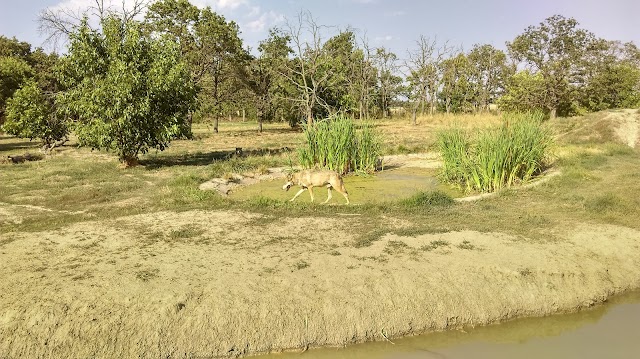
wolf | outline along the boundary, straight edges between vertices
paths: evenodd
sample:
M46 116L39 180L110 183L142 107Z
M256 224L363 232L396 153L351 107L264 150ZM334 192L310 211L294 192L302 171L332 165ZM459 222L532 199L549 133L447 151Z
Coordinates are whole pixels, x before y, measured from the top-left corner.
M313 187L327 186L328 190L328 198L322 203L327 203L332 197L332 188L339 192L345 197L347 206L349 203L348 193L344 185L343 180L339 173L334 171L324 170L317 171L313 170L304 170L299 172L293 173L287 175L286 183L283 185L283 189L287 191L294 185L299 185L301 188L290 201L294 201L304 190L308 189L311 197L311 202L314 202Z

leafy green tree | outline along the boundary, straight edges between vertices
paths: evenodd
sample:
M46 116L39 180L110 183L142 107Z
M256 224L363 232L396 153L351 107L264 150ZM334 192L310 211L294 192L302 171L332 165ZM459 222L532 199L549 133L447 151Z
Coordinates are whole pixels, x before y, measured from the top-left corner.
M506 93L496 101L502 110L509 112L525 112L533 110L546 111L549 103L547 90L547 83L544 77L541 73L533 73L528 70L523 70L510 77L507 81Z
M429 112L432 116L437 108L437 96L442 84L442 64L445 59L451 56L453 49L447 42L439 43L437 38L431 39L422 35L416 42L417 49L408 53L409 57L405 65L409 71L407 78L408 85L407 90L407 96L413 104L412 114L414 126L416 123L416 114L419 108L423 115L425 112L425 105L429 104Z
M502 95L507 81L515 72L515 66L510 66L507 61L507 55L501 50L497 49L491 45L486 44L484 45L475 45L467 55L471 67L470 78L473 87L474 97L473 101L481 111L488 110L489 104L495 103L497 99Z
M473 111L474 106L472 101L474 97L474 90L473 85L470 80L472 71L472 66L467 56L461 52L456 56L444 60L441 65L443 74L442 77L442 87L439 93L440 102L446 113L457 112L469 112Z
M206 68L205 74L201 85L204 91L202 101L214 116L214 132L218 132L219 119L228 105L234 101L233 94L239 85L238 76L238 70L247 60L247 54L242 48L242 42L239 36L239 27L234 21L226 22L224 17L213 12L209 7L201 11L200 19L196 26L196 32L202 44L198 50L198 54Z
M4 56L0 58L0 125L2 122L7 102L13 95L16 90L17 90L33 76L33 69L26 61L19 58Z
M258 48L260 55L250 61L247 72L243 74L243 78L255 96L255 101L256 113L258 120L258 131L262 133L262 126L264 121L275 117L280 98L286 96L285 80L281 75L288 60L288 56L292 51L289 45L290 38L279 30L274 28L270 30L268 38L260 43Z
M374 57L374 61L377 71L377 85L379 96L379 106L383 119L390 115L390 105L394 98L399 95L401 91L402 78L396 74L398 73L397 55L383 47L377 49Z
M137 22L108 17L102 22L102 32L90 29L85 22L72 34L68 54L61 59L60 81L65 91L58 96L57 103L65 114L78 119L76 130L80 144L94 148L114 150L125 165L135 165L139 155L153 148L164 150L179 131L195 102L195 92L193 82L176 43L164 37L157 39L145 34Z
M37 82L39 87L45 92L50 93L56 93L59 89L59 84L57 80L55 70L59 57L56 53L51 53L49 54L45 53L43 49L39 48L29 54L28 61L32 68L35 81Z
M31 80L21 88L17 90L13 96L7 103L7 120L3 127L6 132L19 137L32 139L40 139L46 150L53 148L56 142L66 137L69 132L69 126L64 116L59 116L54 105L53 95L45 95L36 82Z
M375 110L376 100L377 80L377 70L374 64L375 56L364 37L360 45L356 44L357 48L352 52L351 57L350 66L349 89L350 97L356 99L359 118L369 119L371 110Z
M170 35L180 46L180 50L188 64L192 78L198 87L198 109L204 114L211 114L214 119L214 131L218 132L219 119L225 111L229 111L238 103L243 101L237 96L242 93L242 83L239 73L248 60L248 54L242 47L242 41L239 36L240 32L238 25L232 21L227 21L223 16L212 11L210 7L199 9L185 0L163 0L154 3L150 6L146 18L149 29L158 33Z
M358 107L359 96L357 87L358 73L364 57L362 52L356 49L355 40L355 34L352 30L343 31L327 40L322 46L320 50L323 56L326 60L319 69L318 74L320 78L326 78L326 81L318 89L319 98L323 100L318 102L314 112L322 117L327 117L339 111L347 113L353 113Z
M632 43L622 44L618 42L599 40L585 63L585 83L580 94L580 104L589 111L597 111L614 108L632 108L640 106L640 58L638 48Z
M200 10L187 0L161 0L155 2L150 5L145 16L145 25L150 31L165 34L170 36L179 44L181 52L192 67L191 69L195 81L204 74L201 67L196 65L198 64L195 51L197 46L197 35L195 32L195 25L198 21L200 16Z
M540 74L544 83L545 99L544 107L549 113L551 117L555 118L559 110L564 109L563 115L568 114L576 94L574 83L579 82L579 78L583 70L583 60L587 51L592 45L594 41L593 33L578 28L578 22L572 18L566 18L560 15L555 15L536 26L529 26L524 33L516 37L511 43L507 43L508 50L512 58L525 64L532 73Z
M20 41L15 38L10 39L0 34L0 57L9 57L18 58L26 60L31 52L31 46L29 43Z
M0 35L0 125L3 121L6 103L10 99L14 92L30 81L36 81L43 92L49 96L57 90L57 82L55 78L54 69L57 59L57 54L46 54L40 47L32 52L30 43L21 42L14 38L10 39Z

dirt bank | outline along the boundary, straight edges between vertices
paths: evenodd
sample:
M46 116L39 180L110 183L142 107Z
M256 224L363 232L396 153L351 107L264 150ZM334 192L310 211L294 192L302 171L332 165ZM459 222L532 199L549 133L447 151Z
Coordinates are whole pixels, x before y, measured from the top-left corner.
M9 233L0 240L0 358L160 357L169 358L226 357L321 345L339 346L351 343L423 332L467 325L481 325L518 316L537 316L591 306L618 292L640 287L640 231L614 226L574 225L555 233L555 242L511 236L499 233L455 232L405 237L387 234L367 247L354 247L354 222L358 216L330 218L273 218L247 213L211 211L194 211L179 213L167 212L127 217L107 221L79 223L59 230L36 233ZM386 218L389 229L411 226L406 219Z

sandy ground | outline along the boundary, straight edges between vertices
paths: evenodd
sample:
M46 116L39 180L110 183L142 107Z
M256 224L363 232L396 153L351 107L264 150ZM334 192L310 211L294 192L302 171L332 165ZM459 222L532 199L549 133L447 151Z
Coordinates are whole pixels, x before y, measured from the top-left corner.
M270 218L243 212L195 211L179 213L167 212L126 217L108 221L78 223L60 230L35 233L11 233L0 239L0 358L40 357L45 358L127 357L160 358L228 357L315 346L335 346L470 325L480 325L521 316L536 316L588 307L626 289L640 287L640 231L620 227L576 225L554 234L561 240L552 243L497 233L457 232L409 237L387 235L367 247L355 248L351 218ZM412 224L401 218L387 218L389 229L406 227Z

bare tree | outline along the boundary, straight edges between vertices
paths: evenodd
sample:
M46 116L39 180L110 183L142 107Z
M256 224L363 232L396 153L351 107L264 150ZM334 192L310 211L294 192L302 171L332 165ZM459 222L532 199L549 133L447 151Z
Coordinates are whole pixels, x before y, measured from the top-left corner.
M354 57L351 66L350 86L356 98L358 98L359 118L369 119L369 107L371 100L372 89L375 85L376 77L375 67L373 65L373 59L372 52L365 33L361 38L361 48Z
M45 43L57 48L59 44L67 41L69 36L81 23L83 19L96 19L99 23L107 16L115 15L125 23L140 15L145 12L151 0L132 0L130 1L122 0L119 8L114 5L112 1L108 0L94 0L92 5L85 9L62 8L58 9L46 8L39 14L38 21L39 22L38 31L42 34L46 34Z
M413 121L415 125L417 109L421 107L421 114L425 113L424 108L425 104L429 104L429 112L431 116L436 112L437 98L437 94L441 85L442 71L441 67L443 60L453 53L453 47L446 41L439 45L436 37L432 40L422 34L417 41L417 50L408 52L408 59L405 63L405 67L408 71L407 77L410 83L410 96L414 100L413 113Z
M318 25L309 12L300 12L297 17L297 21L293 22L287 20L283 32L291 41L294 59L288 62L281 74L294 86L296 95L287 97L286 100L296 103L300 107L309 125L313 124L313 108L318 105L326 108L331 111L330 106L319 96L319 91L330 77L330 71L322 71L330 61L330 56L323 51L322 46L323 42L322 31L326 26Z

